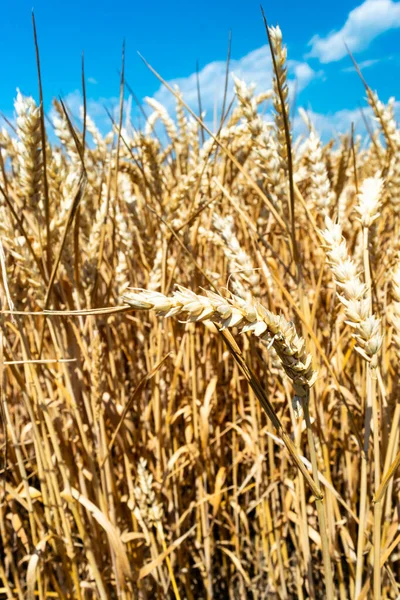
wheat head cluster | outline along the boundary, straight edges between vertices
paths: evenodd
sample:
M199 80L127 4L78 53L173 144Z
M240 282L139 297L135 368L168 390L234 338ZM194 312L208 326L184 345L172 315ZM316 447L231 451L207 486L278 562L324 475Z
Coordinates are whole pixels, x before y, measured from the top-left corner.
M400 438L400 133L396 125L393 99L384 105L364 81L371 116L368 135L350 131L323 142L307 112L300 110L305 133L293 136L286 50L279 27L268 28L274 70L270 89L262 92L233 75L234 99L226 98L218 126L211 132L201 112L188 108L178 88L170 89L176 108L169 111L152 97L145 100L141 128L129 118L121 91L120 112L104 135L84 108L79 119L58 99L47 116L39 102L17 90L14 121L0 130L0 387L1 393L0 596L9 600L164 599L398 599L400 595Z

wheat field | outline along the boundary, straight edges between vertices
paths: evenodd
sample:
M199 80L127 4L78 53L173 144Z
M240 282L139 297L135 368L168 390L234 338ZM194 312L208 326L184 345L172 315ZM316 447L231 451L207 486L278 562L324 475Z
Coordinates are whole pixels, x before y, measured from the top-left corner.
M257 90L234 77L235 98L227 98L218 128L210 132L200 113L188 108L178 88L169 90L177 105L173 114L152 98L144 106L145 123L139 131L124 113L124 82L122 74L120 110L105 136L84 109L77 120L61 100L55 100L51 115L45 115L40 102L17 91L14 121L0 131L0 300L1 476L0 497L0 597L8 599L246 599L400 599L399 449L400 383L400 133L396 125L393 100L385 105L365 81L365 96L374 116L368 136L349 131L328 142L322 140L306 112L300 110L307 133L293 137L286 50L279 27L268 28L274 71L270 90Z

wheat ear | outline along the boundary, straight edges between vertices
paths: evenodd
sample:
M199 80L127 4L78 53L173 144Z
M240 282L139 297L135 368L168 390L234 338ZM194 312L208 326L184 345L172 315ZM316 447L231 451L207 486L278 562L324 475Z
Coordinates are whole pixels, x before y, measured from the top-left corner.
M143 290L132 292L123 296L124 300L136 309L153 310L160 316L167 317L186 314L190 322L209 320L222 328L238 327L242 333L249 331L261 339L268 342L276 351L286 373L292 381L296 395L301 398L307 397L309 389L315 382L317 374L313 369L311 354L307 353L304 340L297 334L294 325L281 316L276 315L266 309L258 302L247 302L235 295L225 298L207 290L206 295L199 295L179 285L171 297L157 292Z

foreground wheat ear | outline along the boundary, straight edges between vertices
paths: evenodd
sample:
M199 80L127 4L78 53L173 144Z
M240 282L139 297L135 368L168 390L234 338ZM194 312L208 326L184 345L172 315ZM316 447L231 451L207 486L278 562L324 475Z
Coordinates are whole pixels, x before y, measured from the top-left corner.
M294 325L281 316L275 315L257 302L242 299L232 294L227 299L207 290L206 295L199 295L181 286L178 287L171 297L158 292L143 290L134 291L122 297L128 304L137 310L154 310L157 315L165 317L186 315L189 322L210 321L218 326L222 330L235 326L242 332L251 332L275 350L286 373L293 383L295 394L292 405L298 417L304 412L312 461L313 481L306 471L290 438L283 430L279 420L270 410L266 409L267 414L277 428L285 445L298 467L305 477L315 496L317 509L325 573L326 597L333 600L333 579L322 492L319 487L317 462L309 412L309 390L316 380L317 375L312 366L312 356L306 350L304 340L297 335Z
M311 387L316 381L317 373L313 370L311 354L307 353L304 340L297 335L294 325L286 320L283 316L279 316L266 309L258 302L246 301L235 295L225 298L207 290L206 295L199 295L181 286L177 286L177 290L170 296L166 296L162 293L144 290L133 291L123 296L123 300L137 310L154 310L157 315L165 317L176 316L186 314L189 322L211 321L222 328L238 327L242 333L251 332L270 346L274 348L282 363L284 370L292 381L297 398L306 398Z

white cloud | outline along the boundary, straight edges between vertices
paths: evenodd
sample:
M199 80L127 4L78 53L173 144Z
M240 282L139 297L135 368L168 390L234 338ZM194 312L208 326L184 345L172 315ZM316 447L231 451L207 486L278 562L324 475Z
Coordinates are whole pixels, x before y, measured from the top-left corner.
M344 109L336 112L324 114L308 110L307 113L320 136L325 142L333 138L337 139L340 134L350 133L352 124L354 124L355 135L359 134L364 137L369 135L364 120L368 123L370 130L374 131L378 127L372 110L369 106L350 109ZM307 129L300 115L296 115L293 124L295 135L299 135L305 133ZM400 116L400 101L394 103L395 116L397 120Z
M382 61L379 59L368 59L358 63L358 67L362 70L370 67ZM347 72L345 73L352 72L356 73L356 69L354 66L350 66L342 69L342 72Z
M317 57L321 63L328 63L340 60L347 54L345 43L353 53L365 50L374 39L386 31L400 27L400 3L392 0L366 0L349 13L346 22L339 31L333 31L325 37L315 35L310 41L311 50L306 57Z
M265 45L236 60L231 60L227 96L226 108L234 97L233 73L248 84L256 84L256 92L260 92L270 89L272 84L272 66L269 47ZM219 116L222 105L225 83L226 62L222 61L215 61L206 65L199 73L199 77L203 109L207 115L205 121L212 130L215 107ZM290 93L298 94L315 79L323 75L323 71L315 71L308 63L295 60L289 60L288 65ZM95 121L99 129L103 132L110 131L111 124L105 108L106 106L116 119L120 99L112 98L87 99L87 112ZM174 79L167 82L171 86L178 85L185 102L198 113L197 82L196 72L187 77ZM73 117L80 123L80 108L82 104L82 96L80 91L76 90L66 96L64 100ZM164 86L160 87L153 97L163 104L173 117L176 101L173 95ZM137 109L132 116L133 123L138 124ZM150 114L151 110L146 112Z
M325 114L321 113L317 113L309 109L307 113L320 137L325 140L331 139L332 137L337 138L338 134L350 133L352 122L354 125L355 131L359 133L365 133L365 127L360 109L345 109L332 113ZM293 124L294 130L297 135L304 133L306 131L306 127L300 115L296 115ZM369 118L371 117L371 110L368 108L364 110L364 115Z
M119 110L119 97L111 97L107 98L101 97L97 99L87 98L87 113L94 121L99 130L104 134L108 132L112 129L112 123L109 114L111 115L115 122L118 122ZM74 124L82 128L81 109L83 102L82 94L80 90L75 90L62 98L69 114L72 118ZM130 112L130 100L124 100L124 119L128 110ZM57 115L55 109L52 107L49 113L50 121Z
M322 139L326 142L333 137L337 140L340 133L350 133L353 122L356 134L367 135L366 129L360 108L338 110L337 112L322 114L309 109L308 113ZM258 91L270 88L272 74L270 60L265 46L249 54L240 60L232 61L232 71L247 82L258 83ZM225 65L223 61L208 64L199 74L203 100L203 107L211 110L206 121L211 126L212 112L215 101L221 103L225 78ZM116 120L118 118L119 102L118 97L93 99L89 97L87 101L88 114L92 117L103 134L111 130L111 123L106 111L106 107ZM296 93L307 87L316 77L321 77L323 73L314 71L307 63L298 61L289 61L289 72L293 73L289 83L293 92L295 78L298 82ZM171 86L176 82L183 93L186 102L197 110L196 74L192 74L188 77L170 81ZM75 121L81 126L80 111L82 104L82 94L77 90L65 96L64 101ZM163 103L171 112L174 117L175 98L162 86L155 95L156 99ZM293 128L295 137L306 132L306 128L300 116L296 115L293 121ZM376 126L371 109L367 106L362 110L373 130ZM138 112L135 108L132 115L132 122L138 125ZM396 117L400 119L400 102L396 102L395 107ZM376 63L376 59L359 64L365 68ZM233 94L233 84L231 80L229 86L228 103ZM130 101L126 99L124 109L125 113L129 112Z
M313 79L321 77L323 74L322 70L317 72L313 70L309 64L305 62L293 61L289 60L288 63L289 71L292 70L294 74L294 79L295 79L297 88L296 91L299 92L306 88Z
M88 77L88 83L92 84L93 85L97 85L98 83L98 81L93 77Z
M252 83L256 84L258 93L271 88L272 74L272 67L269 48L265 45L251 52L238 60L230 60L230 74L228 82L228 89L227 102L229 103L233 96L234 92L233 80L231 74L233 73L248 84ZM221 108L224 92L226 65L224 61L217 61L207 64L199 73L199 78L203 109L207 112L208 118L212 117L215 106ZM293 75L289 82L292 89L296 80L296 92L298 93L306 87L314 79L322 75L321 71L316 72L305 62L288 60L289 76ZM198 107L196 73L193 73L187 77L174 79L168 82L170 86L178 85L185 101L191 108L197 111ZM175 104L174 96L162 85L154 97L171 111Z

